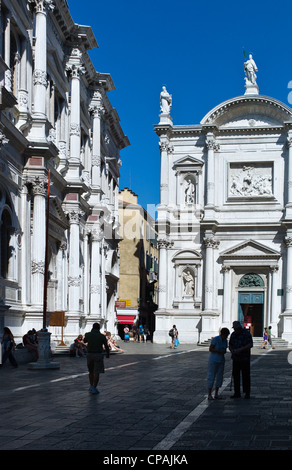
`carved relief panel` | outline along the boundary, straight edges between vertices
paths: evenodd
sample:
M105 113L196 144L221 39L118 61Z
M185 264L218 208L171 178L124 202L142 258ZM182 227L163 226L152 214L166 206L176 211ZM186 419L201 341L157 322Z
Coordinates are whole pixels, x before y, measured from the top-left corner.
M229 163L228 180L228 198L257 198L273 198L273 163L271 162L263 163L265 162L250 162L246 163Z

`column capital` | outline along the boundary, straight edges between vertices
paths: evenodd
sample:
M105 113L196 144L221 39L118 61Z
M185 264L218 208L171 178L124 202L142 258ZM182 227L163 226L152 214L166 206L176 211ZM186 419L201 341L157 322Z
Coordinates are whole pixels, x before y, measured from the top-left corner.
M79 209L74 209L65 211L65 212L69 220L70 225L75 224L79 224L81 218L84 214L84 212Z
M89 114L91 114L95 119L95 117L100 118L105 114L105 109L101 104L92 102L89 106L88 108Z
M223 273L228 273L230 271L231 267L230 265L224 265L223 263L222 268Z
M85 74L85 68L82 64L76 65L78 64L72 64L68 63L65 68L66 72L73 78L79 79L81 75Z
M204 243L206 248L214 248L214 249L218 247L220 243L220 241L215 238L214 235L208 235L202 239Z
M160 239L156 242L158 243L158 248L160 249L162 248L167 249L173 246L174 242L172 241L170 241L166 239Z
M46 13L46 11L53 11L55 7L53 0L28 0L28 3L31 8L35 10L36 13Z
M217 141L216 140L215 136L212 132L208 132L206 135L206 146L208 150L212 150L216 151L219 150L220 147Z
M31 181L29 182L32 184L32 188L33 194L34 196L38 195L43 196L45 197L47 193L47 185L48 187L47 181L38 176Z

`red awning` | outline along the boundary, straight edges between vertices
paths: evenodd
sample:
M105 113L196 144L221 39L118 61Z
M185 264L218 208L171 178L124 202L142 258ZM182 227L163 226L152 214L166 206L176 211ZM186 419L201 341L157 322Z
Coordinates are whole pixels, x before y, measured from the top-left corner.
M128 315L117 315L117 319L118 323L123 324L133 324L136 316Z

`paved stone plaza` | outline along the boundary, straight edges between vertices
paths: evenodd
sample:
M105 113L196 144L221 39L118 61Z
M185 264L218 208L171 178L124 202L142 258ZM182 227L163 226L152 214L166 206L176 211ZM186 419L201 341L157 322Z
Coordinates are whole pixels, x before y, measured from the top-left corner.
M252 348L252 390L251 399L231 399L230 382L231 360L229 352L226 357L225 378L219 400L207 401L206 396L206 380L208 356L208 348L194 345L181 345L174 351L165 345L130 343L120 343L126 352L105 358L106 373L100 377L100 395L91 395L88 390L88 378L85 358L74 358L64 355L55 356L54 360L60 363L60 369L43 371L29 370L27 365L20 365L18 369L13 369L8 362L0 371L1 376L0 389L1 403L0 450L78 450L131 451L174 451L181 453L192 450L241 450L254 449L276 450L292 449L292 369L290 349L280 349L268 351Z

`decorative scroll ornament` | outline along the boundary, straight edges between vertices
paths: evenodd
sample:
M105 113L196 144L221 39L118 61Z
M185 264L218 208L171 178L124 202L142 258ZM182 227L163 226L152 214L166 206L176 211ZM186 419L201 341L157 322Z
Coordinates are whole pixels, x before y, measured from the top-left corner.
M48 82L47 79L47 72L42 70L36 69L33 73L33 84L36 85L42 85L46 87L47 87Z
M68 276L68 286L71 287L79 287L81 285L81 281L80 277L81 276L77 277Z
M32 261L32 274L41 273L39 274L44 274L45 265L44 261L36 262L37 261Z
M71 123L70 126L70 136L78 136L79 138L80 134L80 125L76 123Z

